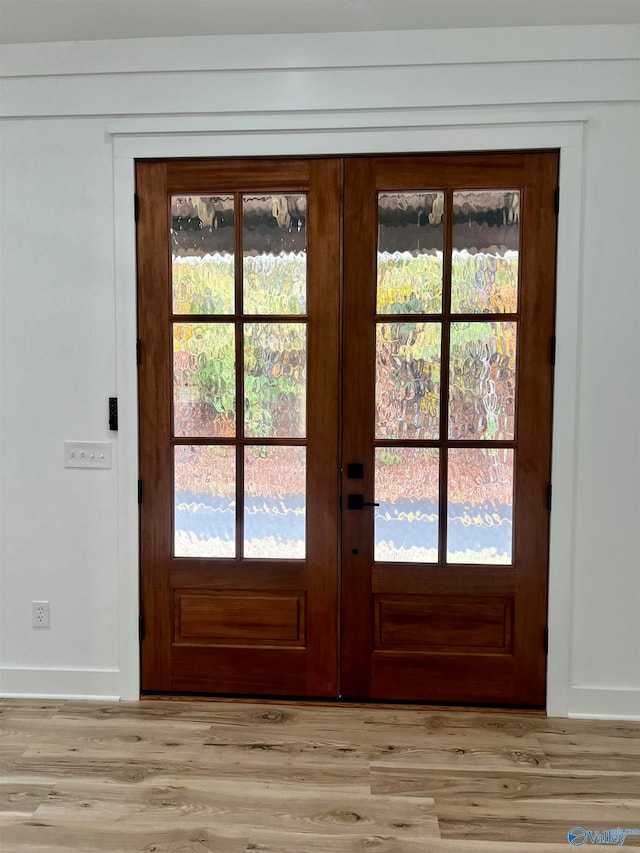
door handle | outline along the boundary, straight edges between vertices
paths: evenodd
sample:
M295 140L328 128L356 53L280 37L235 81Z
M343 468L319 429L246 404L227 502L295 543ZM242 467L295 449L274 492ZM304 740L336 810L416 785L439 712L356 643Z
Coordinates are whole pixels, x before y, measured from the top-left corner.
M364 501L364 496L361 494L347 494L347 508L350 510L362 510L366 506L379 506L379 503L375 502L368 502Z

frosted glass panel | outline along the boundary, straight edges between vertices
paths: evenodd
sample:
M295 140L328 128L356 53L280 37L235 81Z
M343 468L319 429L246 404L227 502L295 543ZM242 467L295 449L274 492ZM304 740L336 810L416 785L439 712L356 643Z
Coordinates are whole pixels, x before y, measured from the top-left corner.
M234 310L234 197L229 196L174 196L171 200L171 231L172 253L173 308L174 314L232 314Z
M244 488L245 492L244 527L244 556L250 558L291 559L304 559L306 552L306 447L260 446L246 446L244 453Z
M443 255L443 228L444 196L442 192L428 191L410 192L383 192L378 195L377 310L379 314L441 313L442 309Z
M438 439L440 411L440 371L441 323L394 323L378 323L376 333L376 439Z
M451 563L490 564L508 564L512 562L513 483L514 450L509 449L457 448L449 450L448 487L447 560Z
M235 435L236 420L235 379L235 336L234 325L230 323L213 323L204 325L189 323L180 323L173 326L174 406L174 435L181 437L229 437Z
M244 435L250 437L276 437L281 438L304 437L306 428L306 325L302 323L247 323L244 327L244 404L245 416Z
M453 322L451 326L450 392L449 397L449 438L454 439L513 439L515 410L517 322L486 323L482 322Z
M175 528L174 552L176 557L210 557L227 558L235 556L235 448L226 446L176 446L174 462L174 506Z
M438 559L438 498L439 476L439 450L435 448L411 448L390 447L375 449L375 501L380 504L375 509L375 561L436 563Z
M307 211L306 196L300 193L285 195L244 195L243 200L243 290L244 312L248 314L304 314L306 310L306 225Z
M494 313L515 312L517 308L518 286L518 263L520 224L520 192L516 190L462 191L453 193L452 313Z

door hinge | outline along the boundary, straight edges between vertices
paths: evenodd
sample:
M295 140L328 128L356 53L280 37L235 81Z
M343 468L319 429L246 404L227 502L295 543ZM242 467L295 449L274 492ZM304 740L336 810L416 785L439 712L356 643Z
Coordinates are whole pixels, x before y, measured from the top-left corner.
M138 193L134 193L134 216L135 222L139 222L140 210L140 205Z
M545 626L543 632L543 644L544 654L548 654L549 641L548 630L548 626Z
M112 431L118 431L118 402L117 397L110 397L108 410L109 416L109 429Z
M560 201L560 189L558 185L555 190L554 203L554 210L556 215L560 214L559 213Z
M552 506L552 485L550 482L547 486L547 508L549 512L551 512Z
M143 483L142 479L138 479L138 504L142 504L143 494Z
M145 634L145 621L143 616L139 616L139 639L141 642L144 638Z
M550 362L553 367L556 363L556 357L557 341L556 336L553 336L550 341Z
M136 365L140 366L141 362L141 343L140 339L136 339Z

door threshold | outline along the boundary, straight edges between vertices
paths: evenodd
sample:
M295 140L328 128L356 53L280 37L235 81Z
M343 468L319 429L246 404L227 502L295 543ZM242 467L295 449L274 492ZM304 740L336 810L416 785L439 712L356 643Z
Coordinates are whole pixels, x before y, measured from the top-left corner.
M313 698L299 697L216 695L207 694L142 693L139 701L202 702L226 704L269 705L280 705L308 707L372 708L390 710L406 710L457 713L508 714L547 717L546 710L538 707L504 706L497 705L491 706L476 704L451 704L394 700L348 700L317 697Z

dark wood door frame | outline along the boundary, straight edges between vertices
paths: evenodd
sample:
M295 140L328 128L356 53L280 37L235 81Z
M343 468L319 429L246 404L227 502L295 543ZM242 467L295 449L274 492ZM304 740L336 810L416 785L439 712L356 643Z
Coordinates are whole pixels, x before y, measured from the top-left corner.
M463 702L544 707L546 660L543 650L547 608L548 523L547 488L550 477L552 366L547 357L554 324L557 152L437 155L336 158L287 158L205 161L144 161L138 164L138 244L139 334L143 344L140 371L140 473L145 485L141 513L141 582L145 636L142 645L142 690L148 692L240 693L334 698ZM519 519L514 536L514 564L479 572L477 566L384 565L373 560L373 514L342 511L342 579L339 583L338 524L339 495L354 490L345 470L348 462L358 461L373 448L372 414L375 364L370 325L375 318L375 270L376 194L379 189L412 189L418 186L445 187L449 205L452 188L520 187L523 200L521 303L516 317L522 328L518 352L520 404L524 412L513 447L518 457L515 504ZM273 562L257 583L255 575L238 576L240 564L250 570L250 560L217 561L214 579L205 560L166 558L172 553L171 454L175 439L171 437L171 344L168 334L172 322L188 319L171 314L168 195L252 191L306 191L318 193L309 215L319 237L309 245L309 361L317 364L307 420L320 426L309 438L309 452L316 461L309 483L307 530L310 557L303 565L293 561ZM504 602L511 633L502 651L477 649L466 654L375 647L379 602L410 596L441 601L458 597L471 606ZM226 644L224 662L215 662L224 643L174 643L180 594L198 592L212 598L261 593L265 596L293 596L304 609L304 633L286 652L265 644ZM339 363L341 232L339 197L343 162L346 166L344 228L349 244L344 259L343 363ZM344 369L342 412L343 434L342 485L338 475L339 388ZM370 457L357 491L374 496L373 469ZM451 221L445 239L445 293L450 274ZM440 512L441 533L446 530L446 513ZM446 401L442 402L442 424L446 423ZM454 682L467 687L451 691Z

